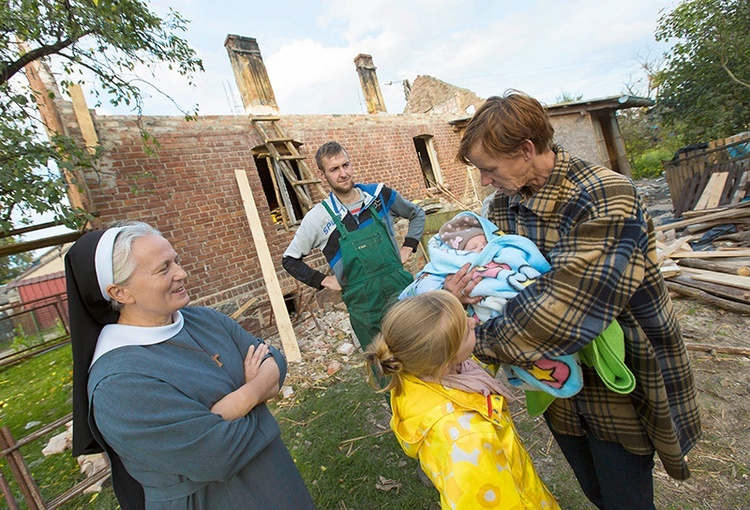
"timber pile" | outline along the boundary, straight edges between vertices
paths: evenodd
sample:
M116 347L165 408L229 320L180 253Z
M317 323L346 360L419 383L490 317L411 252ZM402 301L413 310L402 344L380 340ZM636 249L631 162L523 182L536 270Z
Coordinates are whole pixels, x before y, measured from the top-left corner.
M709 210L687 211L683 214L684 219L673 223L664 224L657 227L657 248L662 271L670 290L701 300L734 312L750 314L750 217L750 200ZM702 245L704 249L694 250L690 243ZM722 233L731 229L733 233Z
M708 143L706 147L684 153L663 165L673 203L674 216L680 220L656 226L657 246L662 272L670 290L740 313L750 314L750 133L742 133L733 137Z
M701 148L689 147L689 151L684 150L672 160L663 163L672 199L674 213L677 218L686 212L702 210L737 203L745 197L750 187L749 175L750 171L750 133L746 132L728 138L712 141Z

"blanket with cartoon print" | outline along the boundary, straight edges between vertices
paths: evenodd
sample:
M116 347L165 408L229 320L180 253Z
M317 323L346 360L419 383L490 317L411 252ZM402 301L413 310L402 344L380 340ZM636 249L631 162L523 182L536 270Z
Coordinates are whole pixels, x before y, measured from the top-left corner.
M447 275L454 274L466 263L470 263L483 278L472 291L471 296L483 296L482 300L469 308L482 322L503 314L503 305L551 267L533 242L522 236L502 233L492 222L471 212L461 212L456 216L469 215L480 224L488 243L479 253L455 248L462 240L451 239L452 246L443 241L438 233L428 241L429 261L415 279L400 295L400 299L442 288ZM529 391L542 391L553 397L568 398L579 392L582 386L582 373L575 354L538 359L530 369L504 364L503 369L511 385Z

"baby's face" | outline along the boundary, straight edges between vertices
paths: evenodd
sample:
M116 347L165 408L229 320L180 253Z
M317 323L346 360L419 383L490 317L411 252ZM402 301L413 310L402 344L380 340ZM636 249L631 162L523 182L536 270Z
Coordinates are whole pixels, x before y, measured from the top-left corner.
M487 245L487 241L485 236L480 234L473 237L468 240L464 248L465 250L479 253Z

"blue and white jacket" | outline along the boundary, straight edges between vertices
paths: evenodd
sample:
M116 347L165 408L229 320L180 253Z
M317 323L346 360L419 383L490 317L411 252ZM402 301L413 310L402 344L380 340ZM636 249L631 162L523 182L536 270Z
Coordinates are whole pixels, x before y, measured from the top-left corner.
M310 266L302 260L315 249L321 250L342 287L346 284L339 245L340 233L321 202L308 212L303 219L291 243L283 255L282 265L293 277L314 288L321 288L321 283L326 275ZM393 229L394 218L399 217L409 220L409 225L403 245L416 249L424 229L425 213L419 206L406 200L396 191L380 183L374 184L354 184L362 193L364 200L360 213L355 216L331 192L325 200L333 212L337 214L350 232L369 225L373 221L368 207L374 203L377 211L385 220L386 227L396 250L399 250Z

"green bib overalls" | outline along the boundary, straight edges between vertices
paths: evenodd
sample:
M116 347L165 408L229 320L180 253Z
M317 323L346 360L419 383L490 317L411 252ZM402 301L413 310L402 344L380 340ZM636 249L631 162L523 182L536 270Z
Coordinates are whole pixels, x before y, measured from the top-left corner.
M340 235L339 243L344 275L346 280L342 293L342 299L346 305L350 316L350 323L364 351L380 330L380 322L385 309L413 280L413 276L403 268L400 257L389 235L383 220L376 210L374 203L369 206L372 220L369 225L350 232L324 201L323 204L336 225Z

